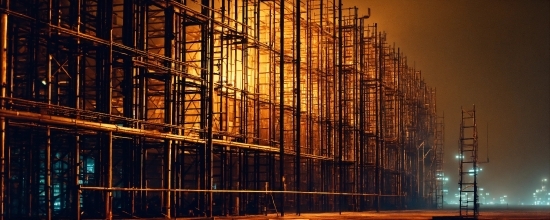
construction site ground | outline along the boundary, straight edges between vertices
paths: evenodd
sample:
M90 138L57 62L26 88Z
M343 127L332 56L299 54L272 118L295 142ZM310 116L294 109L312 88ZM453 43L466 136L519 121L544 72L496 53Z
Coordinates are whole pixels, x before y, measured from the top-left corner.
M444 209L440 210L402 210L382 211L378 212L374 211L356 212L342 212L341 214L337 212L313 213L304 213L300 215L296 215L296 213L285 213L284 218L274 213L266 215L248 216L229 216L209 218L200 217L190 218L176 218L178 219L201 220L206 219L229 220L261 220L282 219L305 220L310 220L351 219L410 219L460 219L458 209ZM520 206L518 207L490 207L481 209L478 219L487 220L508 219L512 219L516 220L523 219L533 220L544 219L550 220L550 206L533 207L527 206ZM461 218L464 219L472 219L470 218Z

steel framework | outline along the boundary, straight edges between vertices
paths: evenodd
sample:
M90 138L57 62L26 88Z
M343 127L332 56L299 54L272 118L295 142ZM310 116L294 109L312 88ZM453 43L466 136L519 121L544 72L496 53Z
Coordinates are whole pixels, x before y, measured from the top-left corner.
M430 168L433 162L435 119L435 91L423 82L420 72L407 65L406 57L396 47L387 44L385 36L376 25L364 24L368 16L358 16L357 8L342 8L341 0L202 0L0 0L0 218L95 218L166 217L265 214L275 209L279 212L350 211L393 209L427 205L433 196L426 187L436 178Z
M477 176L479 171L478 162L478 142L476 117L475 104L471 110L466 110L462 109L462 118L460 126L459 157L459 189L460 193L459 198L459 204L460 216L477 219L479 212Z
M434 166L436 178L432 189L434 194L433 197L435 206L438 210L443 208L445 191L445 183L447 180L443 170L444 146L444 138L445 128L444 119L444 115L440 117L437 117L436 121L435 136L435 159Z

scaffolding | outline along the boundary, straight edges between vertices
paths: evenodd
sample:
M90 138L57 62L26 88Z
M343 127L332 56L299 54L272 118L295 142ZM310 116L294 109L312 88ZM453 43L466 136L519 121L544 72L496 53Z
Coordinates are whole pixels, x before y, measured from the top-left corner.
M444 145L444 131L445 127L444 120L444 114L443 116L437 117L435 127L436 125L435 132L435 159L434 166L436 178L434 179L433 193L434 204L437 209L442 209L444 202L444 196L446 191L445 186L446 181L448 180L444 173L443 169Z
M425 84L419 71L407 65L407 59L398 48L387 43L385 34L374 24L366 24L368 16L358 16L358 8L342 8L341 0L234 0L0 0L0 199L0 218L7 219L28 217L49 219L130 218L238 215L266 214L270 212L318 212L396 209L427 206L434 196L426 188L437 176L430 171L438 144L434 142L435 124L435 90Z
M471 110L466 110L462 109L462 118L460 126L459 157L459 194L459 204L460 216L463 217L478 219L479 211L477 177L479 171L478 160L478 151L477 130L475 104Z

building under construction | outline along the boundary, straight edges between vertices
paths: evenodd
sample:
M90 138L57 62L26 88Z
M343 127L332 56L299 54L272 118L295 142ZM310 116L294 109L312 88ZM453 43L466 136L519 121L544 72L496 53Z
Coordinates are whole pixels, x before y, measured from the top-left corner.
M62 219L208 216L277 213L329 212L436 207L441 205L442 122L436 115L435 90L425 84L419 71L407 65L407 59L398 48L387 43L384 34L355 8L345 8L335 0L0 0L0 159L0 212L3 219L25 218Z

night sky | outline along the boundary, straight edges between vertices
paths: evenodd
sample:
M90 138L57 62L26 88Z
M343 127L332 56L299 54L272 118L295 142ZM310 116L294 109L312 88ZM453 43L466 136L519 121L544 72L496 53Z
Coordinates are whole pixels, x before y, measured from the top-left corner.
M517 204L521 201L528 205L533 202L532 193L541 187L541 180L550 176L550 1L544 0L485 0L481 1L467 0L438 1L434 0L343 0L344 7L358 6L360 16L367 13L367 8L371 8L371 16L366 23L378 23L379 29L387 33L388 43L393 43L403 51L411 65L422 71L422 75L428 85L437 89L437 109L439 114L445 114L445 172L449 179L450 196L454 196L458 188L458 162L457 158L461 108L470 109L475 103L479 137L480 161L486 158L487 134L487 123L489 127L489 151L490 163L480 165L483 169L479 175L479 183L497 202L500 196L508 195L510 204Z

